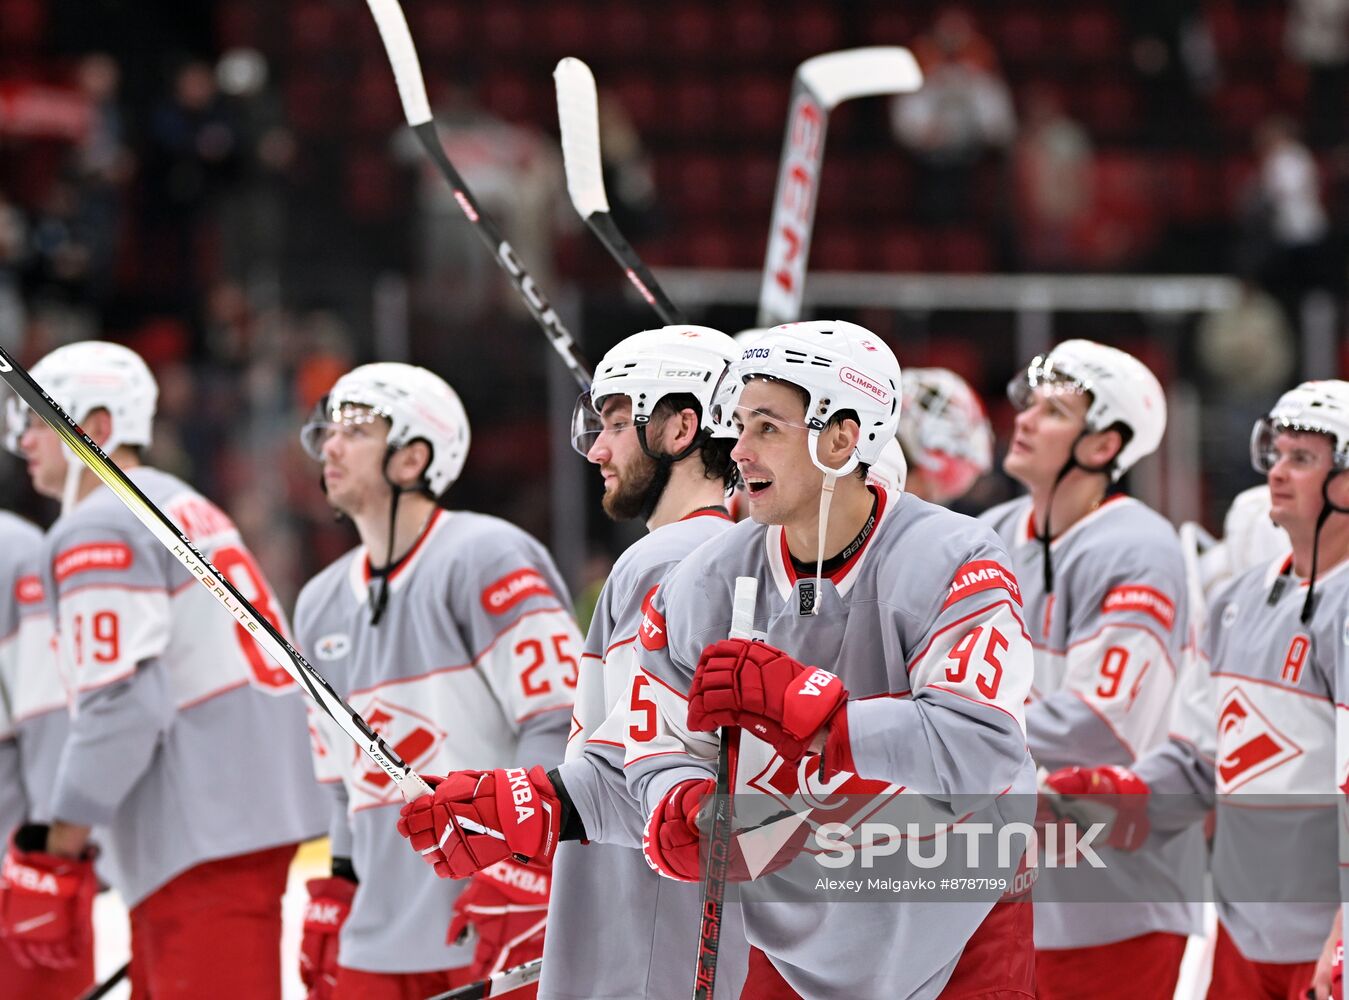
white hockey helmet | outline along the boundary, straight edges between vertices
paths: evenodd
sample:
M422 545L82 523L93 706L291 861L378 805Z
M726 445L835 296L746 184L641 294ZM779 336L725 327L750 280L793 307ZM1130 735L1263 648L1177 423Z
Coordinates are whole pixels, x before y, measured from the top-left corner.
M1349 468L1349 383L1341 380L1314 380L1305 382L1282 395L1268 414L1256 421L1251 437L1251 459L1256 472L1267 473L1278 459L1273 446L1275 438L1283 431L1321 432L1331 438L1333 469L1337 471Z
M423 476L429 493L437 499L455 482L462 471L470 445L470 423L459 396L443 379L426 369L408 364L387 362L362 365L340 377L301 432L301 442L310 456L321 460L323 443L330 427L348 420L342 408L356 406L389 421L388 446L395 449L421 439L430 444L432 456Z
M1111 480L1117 480L1139 460L1155 451L1162 439L1166 421L1165 395L1157 378L1141 361L1124 351L1087 340L1075 339L1058 344L1049 354L1033 358L1025 372L1008 383L1009 400L1020 409L1028 407L1038 386L1068 387L1091 396L1085 423L1087 432L1106 431L1119 422L1131 431L1129 438L1114 460L1111 470Z
M898 439L892 439L882 450L876 461L868 467L867 479L869 484L881 486L890 492L898 493L904 490L908 474L908 463Z
M591 389L577 400L572 420L572 445L584 457L602 428L599 413L607 397L624 394L631 400L633 424L642 425L649 421L658 403L668 395L689 394L699 400L701 426L710 436L734 438L736 433L711 419L713 393L729 365L741 352L731 337L713 328L683 324L643 331L627 337L607 352L596 368Z
M812 462L828 475L845 476L860 464L872 465L895 436L898 424L901 394L901 368L892 351L879 336L854 323L834 320L817 320L776 326L742 352L739 360L730 367L718 396L713 419L729 424L745 384L753 377L773 378L795 385L807 393L806 418ZM845 410L856 413L860 427L859 441L850 459L839 469L825 469L817 455L817 437L833 417Z
M111 342L83 341L60 347L45 356L29 371L33 379L77 424L81 424L97 409L106 409L112 417L111 435L101 448L108 455L121 446L147 446L151 444L158 392L156 380L142 358L129 348ZM18 454L19 440L28 421L28 407L12 396L7 406L5 447Z
M964 494L977 479L992 468L993 432L982 402L964 379L948 369L907 367L903 371L902 385L903 395L897 438L907 455L933 481L944 497L957 497Z

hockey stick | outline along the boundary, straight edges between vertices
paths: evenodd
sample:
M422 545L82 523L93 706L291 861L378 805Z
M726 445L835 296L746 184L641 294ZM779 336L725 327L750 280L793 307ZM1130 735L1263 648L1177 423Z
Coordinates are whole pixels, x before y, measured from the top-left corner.
M482 1000L507 996L510 992L536 983L541 976L542 959L539 958L515 967L501 971L484 980L461 987L433 996L428 1000Z
M281 666L397 785L407 800L433 792L424 780L337 694L328 683L281 634L192 543L166 515L148 499L130 479L4 349L0 347L0 376L30 409L50 425L70 450L104 483L171 554L216 598L274 661Z
M452 189L455 201L505 272L544 333L583 391L590 390L591 370L561 318L520 261L513 247L503 236L491 218L482 209L445 153L434 124L417 55L403 11L398 0L367 0L392 67L406 120Z
M760 292L757 326L770 327L799 319L830 110L844 101L867 96L913 92L922 85L922 73L909 50L894 45L843 50L812 57L801 63L794 74L787 124L774 197L774 206Z
M709 847L702 885L699 949L693 994L694 1000L713 1000L727 880L733 835L732 820L731 756L737 751L739 730L733 727L722 727L712 824L708 839ZM730 638L748 639L752 637L758 582L754 577L737 577L734 592Z
M97 983L84 993L79 996L76 1000L99 1000L115 988L127 975L129 971L129 962L124 964L101 983Z
M624 271L625 276L666 325L686 323L680 311L669 299L653 275L617 227L612 218L603 181L596 86L593 74L586 63L574 57L566 57L557 64L554 73L563 156L569 196L575 209Z

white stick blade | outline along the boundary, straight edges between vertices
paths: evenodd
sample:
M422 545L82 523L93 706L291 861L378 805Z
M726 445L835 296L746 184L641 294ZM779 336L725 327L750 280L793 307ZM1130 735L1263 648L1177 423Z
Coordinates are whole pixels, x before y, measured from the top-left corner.
M923 78L918 63L908 49L897 46L873 46L828 53L805 60L798 68L798 74L826 108L831 108L844 101L867 96L914 92L922 86Z
M397 0L366 0L376 23L392 67L406 119L412 127L431 121L431 113L419 62L403 11Z
M752 638L758 585L758 579L751 577L737 577L734 592L730 633L730 638L748 639Z
M595 212L609 212L609 206L603 182L596 85L592 72L586 63L574 57L566 57L559 62L554 72L561 140L568 191L576 211L585 219Z

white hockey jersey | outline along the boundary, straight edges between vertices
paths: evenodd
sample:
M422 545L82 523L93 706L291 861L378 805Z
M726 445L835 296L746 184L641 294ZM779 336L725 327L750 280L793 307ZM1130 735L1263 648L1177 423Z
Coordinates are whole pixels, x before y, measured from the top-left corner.
M42 534L38 528L7 512L0 512L0 605L0 836L6 843L10 832L23 822L47 822L52 787L68 727L67 692L59 672L50 617L40 577Z
M1176 532L1164 518L1133 498L1116 494L1051 542L1055 591L1044 592L1043 544L1035 534L1029 496L1000 505L982 515L1008 546L1025 602L1026 623L1035 645L1035 686L1026 713L1028 739L1037 766L1053 771L1066 766L1125 765L1166 739L1174 692L1187 636L1185 566ZM1058 949L1102 945L1157 931L1185 934L1202 932L1200 900L1183 875L1204 865L1202 834L1175 837L1162 848L1132 855L1099 849L1105 870L1044 871L1036 885L1035 937L1037 948Z
M176 875L203 862L302 841L321 833L324 815L321 796L306 761L305 711L299 689L181 564L156 541L109 489L100 486L54 524L47 536L42 565L45 591L52 596L61 664L73 691L72 718L54 784L50 813L56 819L95 827L110 880L131 907ZM287 628L272 592L228 516L181 481L161 471L140 466L127 475L278 628Z
M721 510L700 512L656 530L632 544L615 563L598 601L587 637L565 763L557 771L585 826L589 843L563 842L554 860L551 912L539 989L540 1000L654 1000L692 995L701 911L700 887L661 878L649 867L639 847L644 818L624 783L622 738L644 599L681 560L704 542L721 537L732 521ZM738 998L744 980L748 951L737 909L728 906L723 922L716 996Z
M1313 962L1319 955L1335 912L1336 828L1334 770L1334 679L1348 660L1349 561L1317 579L1315 612L1308 626L1300 621L1307 585L1291 575L1291 556L1246 571L1214 596L1200 649L1201 670L1176 706L1171 741L1138 762L1135 769L1154 794L1150 815L1161 829L1201 819L1209 806L1216 810L1211 863L1213 889L1219 918L1244 956L1258 962Z
M1021 596L1003 546L985 525L912 497L878 491L878 516L862 544L816 591L814 574L799 576L788 556L783 527L743 522L690 554L645 603L624 744L628 785L648 816L674 784L714 774L718 735L687 730L687 686L704 647L728 635L735 578L748 575L760 581L754 633L802 661L836 672L851 694L846 707L850 746L857 770L821 776L818 756L788 766L769 746L743 731L734 785L738 827L744 806L791 814L814 829L798 861L743 885L740 894L747 941L763 950L794 989L805 997L895 998L936 996L947 982L964 948L1000 895L916 897L840 896L827 881L854 878L825 863L821 838L827 829L855 841L868 823L893 809L908 816L938 816L958 825L1027 823L1033 811L1034 776L1021 716L1031 683L1033 652L1021 618Z
M415 546L388 577L389 603L380 624L370 625L370 564L365 547L354 548L304 586L295 611L299 648L336 690L417 772L440 775L453 771L560 762L579 668L581 641L566 589L545 548L524 532L501 519L469 512L436 510ZM453 946L445 941L453 903L465 883L439 880L397 833L396 822L403 801L395 784L325 716L312 711L316 771L334 796L330 832L333 855L351 858L361 883L341 934L339 960L343 966L369 972L410 973L458 968L472 961L473 942Z

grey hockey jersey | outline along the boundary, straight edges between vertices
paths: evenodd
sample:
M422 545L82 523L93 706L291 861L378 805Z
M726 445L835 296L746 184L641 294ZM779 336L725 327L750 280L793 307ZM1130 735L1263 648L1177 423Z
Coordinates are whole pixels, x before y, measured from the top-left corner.
M714 773L718 736L687 730L687 689L704 646L728 635L735 578L748 575L760 581L754 633L806 663L837 672L851 694L846 707L849 743L857 771L823 774L813 754L790 766L749 732L742 732L734 795L810 825L804 853L787 868L746 883L741 893L746 939L766 952L793 989L807 997L889 998L937 996L949 978L965 945L997 901L997 896L869 897L867 902L833 893L825 879L841 873L824 859L823 836L861 839L871 818L891 808L948 817L954 825L1027 823L1033 811L1034 771L1026 745L1022 712L1031 682L1034 655L1021 618L1021 597L1004 548L987 526L908 495L892 496L881 489L877 519L862 545L816 592L814 575L799 578L788 556L783 527L743 522L687 557L644 605L624 746L628 785L648 816L674 784Z
M1006 542L1025 602L1026 623L1035 645L1035 685L1026 712L1028 740L1036 764L1051 771L1067 766L1126 765L1166 740L1174 692L1187 638L1185 565L1177 536L1168 521L1135 499L1116 494L1051 542L1055 590L1044 593L1043 545L1035 535L1029 496L997 506L981 516ZM1036 885L1035 933L1037 948L1088 948L1158 931L1185 934L1202 932L1202 908L1184 873L1202 870L1205 857L1201 831L1195 830L1146 852L1131 854L1100 850L1105 870L1043 871Z
M571 614L568 593L546 550L523 531L497 518L468 512L436 510L413 549L388 577L389 603L380 624L370 625L370 564L364 546L353 549L306 584L297 602L296 627L300 649L339 693L417 771L440 776L450 771L560 762L578 674L581 638ZM461 967L472 961L472 942L454 946L445 941L453 903L465 883L438 879L397 833L396 822L402 802L397 786L325 716L313 711L315 769L332 793L332 854L350 857L361 882L340 938L339 962L345 967L372 972L424 972Z
M0 512L0 591L6 596L0 603L0 838L6 843L10 832L23 821L42 822L47 821L52 786L68 727L67 696L55 654L52 627L40 577L42 534L38 528L7 512Z
M647 865L639 846L644 817L627 791L623 771L622 727L625 721L643 602L670 570L702 543L721 536L732 522L720 511L703 511L653 531L630 546L616 562L601 593L586 641L565 764L558 771L584 824L589 843L563 842L554 860L552 898L539 995L542 1000L661 1000L692 995L701 911L700 887L661 878ZM730 906L723 920L716 996L738 997L745 975L747 949L738 913Z
M299 689L183 566L172 557L106 487L99 487L55 523L47 535L42 570L57 624L59 657L73 693L70 733L61 754L50 811L53 818L95 827L110 880L131 907L176 875L202 862L302 841L323 831L322 797L308 766L305 712ZM129 471L130 478L272 622L286 630L276 599L228 516L185 484L164 472L143 467Z
M1154 823L1164 826L1202 818L1206 806L1213 805L1216 813L1211 866L1217 915L1244 956L1260 962L1312 962L1319 956L1336 909L1334 879L1337 831L1335 773L1335 676L1348 662L1349 561L1337 566L1316 580L1316 611L1307 626L1300 621L1307 584L1283 573L1291 567L1291 556L1244 572L1214 596L1201 643L1200 661L1204 668L1176 706L1171 740L1137 763L1135 770L1154 792Z

